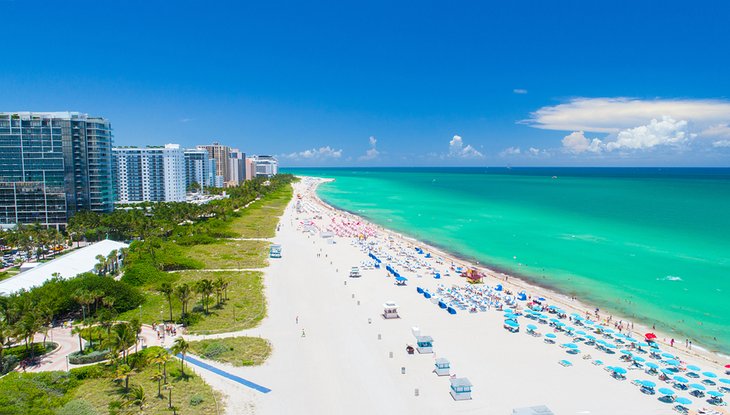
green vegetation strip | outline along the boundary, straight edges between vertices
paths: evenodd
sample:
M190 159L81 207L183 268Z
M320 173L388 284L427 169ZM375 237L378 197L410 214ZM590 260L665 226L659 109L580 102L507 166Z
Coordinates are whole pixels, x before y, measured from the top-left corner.
M265 241L251 240L224 240L217 243L202 245L197 245L187 248L186 252L188 256L204 264L204 269L242 269L263 268L268 266L268 255L269 243Z
M90 415L110 413L110 407L124 405L118 413L146 413L151 414L172 413L168 408L168 393L172 393L172 403L178 413L193 415L212 415L218 413L216 402L217 397L211 387L193 373L188 367L182 375L179 360L173 359L165 363L169 388L165 388L163 379L156 376L161 366L150 359L162 348L152 347L129 357L129 388L125 390L123 377L119 378L121 362L114 365L100 364L74 369L69 372L11 373L0 379L0 412L4 415ZM158 397L158 386L162 394Z
M190 342L190 349L193 354L212 360L231 364L235 366L253 366L262 364L268 358L271 353L271 345L267 340L256 337L233 337L231 338L214 339Z
M274 237L279 218L283 213L287 204L292 198L293 190L291 186L285 186L252 203L250 206L240 211L240 216L236 217L232 222L230 228L233 232L239 235L243 238L270 238Z

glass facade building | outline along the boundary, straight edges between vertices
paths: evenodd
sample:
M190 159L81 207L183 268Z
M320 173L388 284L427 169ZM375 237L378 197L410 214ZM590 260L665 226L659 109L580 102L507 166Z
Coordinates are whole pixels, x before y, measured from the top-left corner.
M112 132L110 123L105 119L72 112L42 113L19 112L15 113L0 113L0 226L36 223L46 226L63 227L74 213L81 210L108 212L113 211L112 144Z

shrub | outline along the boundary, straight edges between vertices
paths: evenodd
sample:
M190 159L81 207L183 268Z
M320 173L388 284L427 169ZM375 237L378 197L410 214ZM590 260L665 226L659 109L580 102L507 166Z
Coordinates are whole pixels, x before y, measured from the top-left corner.
M205 349L203 353L203 357L210 359L214 359L224 353L233 349L230 349L221 343L219 342L213 342L208 345Z
M161 271L154 266L145 262L128 265L124 269L124 274L121 279L121 281L133 286L142 286L151 281L156 281L161 277L165 275L165 273Z
M0 362L0 375L3 375L13 370L18 364L20 360L16 356L12 355L5 355Z
M197 406L201 404L204 400L204 398L199 394L194 394L190 399L190 405L193 406Z
M82 354L82 352L74 352L69 354L68 357L69 363L74 364L87 364L99 362L108 359L109 350L101 350L99 351L94 351L90 353L86 354Z
M72 369L71 372L75 377L75 378L79 380L92 379L96 379L101 378L107 375L104 365L91 365Z

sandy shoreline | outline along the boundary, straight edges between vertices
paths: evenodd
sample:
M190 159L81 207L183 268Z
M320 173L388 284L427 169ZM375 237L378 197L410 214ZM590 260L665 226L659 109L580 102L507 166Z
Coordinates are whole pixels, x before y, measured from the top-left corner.
M569 355L560 345L573 339L556 330L556 344L546 344L544 335L553 334L553 327L535 322L541 337L526 335L524 328L531 321L520 316L521 331L512 334L503 328L503 313L495 311L471 312L458 310L456 315L449 314L415 291L417 286L434 293L449 287L466 288L465 278L454 275L436 279L407 272L408 286L397 286L384 270L364 267L370 251L393 256L394 266L399 261L398 252L415 255L408 246L417 245L446 260L450 255L326 205L314 194L319 181L305 179L293 186L302 199L293 198L280 220L278 233L272 242L282 245L282 259L272 259L264 274L268 314L259 327L239 332L187 337L193 339L244 335L265 337L274 345L271 357L259 367L234 367L213 362L207 362L272 390L265 395L202 370L195 370L226 397L227 414L277 414L288 413L315 414L438 414L451 413L510 414L514 408L546 404L555 414L616 415L671 414L673 405L640 392L635 380L655 380L658 388L672 386L620 360L621 353L608 354L580 343L581 354ZM545 297L550 303L563 305L566 311L591 308L556 293L510 278L508 285L500 274L489 276L483 288L499 282L512 291L524 290ZM449 393L450 377L433 374L435 358L447 358L451 363L451 374L469 379L474 386L471 401L455 401ZM413 327L434 338L434 354L406 354L405 345L416 345ZM325 236L322 231L336 223L374 231L366 241L347 235ZM723 377L720 367L681 352L680 359L714 371ZM399 305L400 319L382 319L384 302L393 301ZM616 380L604 367L622 366L628 369L625 380ZM352 266L361 266L362 278L348 278ZM693 398L692 408L711 407L704 399ZM559 360L571 360L572 368L559 365ZM306 207L296 211L297 199ZM688 396L686 391L677 391L679 396ZM678 349L662 348L675 354ZM593 364L599 358L605 365Z
M346 214L361 221L370 223L380 231L394 236L415 246L423 247L425 249L464 267L478 269L494 280L498 281L516 292L524 290L539 295L548 299L553 303L557 303L573 312L593 314L596 307L577 298L573 299L567 294L555 287L542 285L531 277L478 262L474 259L455 253L424 240L420 240L371 222L354 212L332 206L320 198L315 191L312 198L328 209ZM675 337L675 347L671 349L679 354L683 353L703 360L710 364L724 365L730 357L716 351L710 350L700 344L693 343L691 351L684 346L682 339ZM682 333L673 334L667 333L644 324L636 317L631 317L619 312L613 311L612 321L620 320L633 323L633 329L628 329L636 337L643 338L645 333L650 332L657 334L659 343L666 348L671 348L669 339ZM334 179L319 179L321 183L334 181ZM608 314L602 310L601 314L604 318Z

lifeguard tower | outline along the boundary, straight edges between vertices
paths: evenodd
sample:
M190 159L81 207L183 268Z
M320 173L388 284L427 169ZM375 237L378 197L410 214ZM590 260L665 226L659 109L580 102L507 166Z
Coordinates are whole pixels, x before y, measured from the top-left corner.
M451 388L450 393L454 400L471 400L471 389L473 385L471 383L467 378L450 378Z
M483 281L484 275L475 269L470 269L465 270L461 275L464 277L466 277L467 281L471 284L479 284L483 283Z
M417 345L417 349L420 354L433 353L432 344L434 339L430 336L416 335Z
M281 245L275 244L270 246L270 258L281 258L281 252L282 250Z
M398 310L397 309L398 307L396 303L391 301L388 301L383 304L384 311L382 316L386 319L394 319L399 318Z
M449 376L450 374L450 361L444 358L437 358L435 361L435 367L434 372L439 376Z

